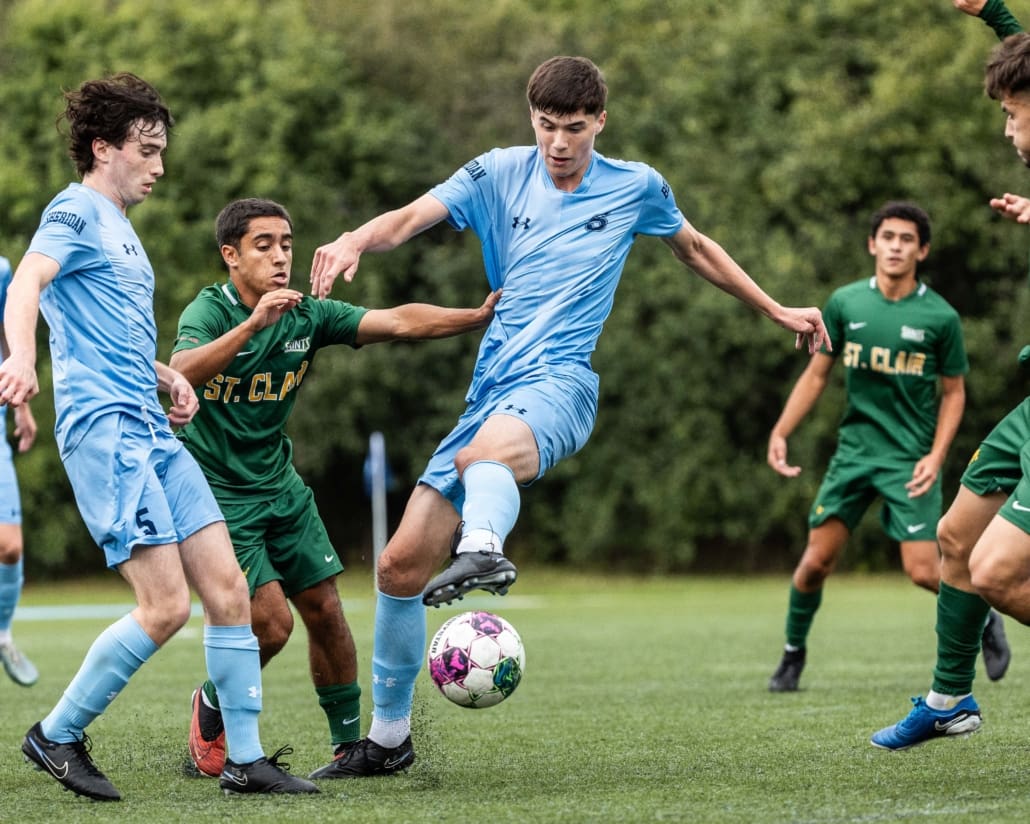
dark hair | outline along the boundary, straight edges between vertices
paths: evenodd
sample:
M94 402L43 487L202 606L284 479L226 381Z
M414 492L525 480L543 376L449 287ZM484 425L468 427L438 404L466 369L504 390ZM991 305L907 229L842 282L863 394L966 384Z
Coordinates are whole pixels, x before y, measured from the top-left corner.
M872 214L870 226L870 237L875 237L879 228L883 221L889 218L897 218L912 222L917 226L920 247L925 246L930 243L931 237L930 219L927 213L920 207L914 203L901 201L890 201Z
M76 91L65 92L66 109L59 119L67 120L70 128L69 141L69 153L80 175L89 172L94 167L93 140L99 138L118 148L122 148L135 127L142 134L169 132L174 123L172 116L153 86L132 73L119 73L103 79L84 82Z
M284 219L289 225L292 233L293 226L292 220L285 207L271 200L255 198L246 198L232 201L222 209L216 220L215 238L219 249L225 245L230 245L239 250L242 237L247 233L251 220L260 217L276 217Z
M607 95L607 86L601 72L593 62L583 57L558 56L545 61L534 72L527 85L527 98L531 107L535 110L558 116L569 115L582 111L589 115L598 116L605 110Z
M995 47L990 56L985 69L985 90L992 99L999 100L1009 94L1015 94L1030 89L1030 34L1021 32L1008 37Z

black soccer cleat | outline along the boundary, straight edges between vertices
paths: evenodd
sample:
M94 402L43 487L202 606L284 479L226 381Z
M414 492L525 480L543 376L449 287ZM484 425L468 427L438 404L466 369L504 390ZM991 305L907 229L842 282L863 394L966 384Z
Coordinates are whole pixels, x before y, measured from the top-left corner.
M415 755L410 735L396 748L385 748L365 737L354 743L339 746L333 761L310 774L309 779L330 779L381 776L396 774L409 768L415 762Z
M425 605L438 607L442 604L462 599L466 593L475 589L482 589L497 595L505 595L517 576L517 570L513 563L499 552L476 551L453 554L451 564L442 572L430 581L423 593L422 600Z
M1002 616L995 610L991 608L982 634L981 643L983 660L986 672L990 680L995 681L999 680L1006 674L1011 658L1011 651L1005 633Z
M41 723L37 722L25 735L21 748L27 762L31 762L37 770L47 772L67 789L78 795L101 801L117 801L121 799L120 793L97 767L90 756L91 742L87 735L82 740L69 743L60 743L49 740L42 734Z
M247 764L237 764L227 759L218 783L226 795L239 794L290 794L319 793L318 788L311 782L289 774L289 763L279 763L280 756L292 754L292 747L281 747L272 757L263 757Z
M805 665L806 648L791 651L785 650L779 665L769 681L768 688L770 692L790 692L799 690L799 679Z

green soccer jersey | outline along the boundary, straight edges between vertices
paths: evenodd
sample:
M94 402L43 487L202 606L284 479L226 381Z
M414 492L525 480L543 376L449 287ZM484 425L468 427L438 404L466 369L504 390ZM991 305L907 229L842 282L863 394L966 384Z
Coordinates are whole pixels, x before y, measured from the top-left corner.
M913 292L899 301L888 300L877 287L875 276L837 289L831 296L823 313L833 348L833 354L844 365L847 403L839 431L837 454L878 462L882 465L910 464L926 455L932 447L938 412L938 377L964 375L968 370L959 315L940 295L921 282Z
M177 434L201 466L215 493L246 497L274 493L292 462L292 444L283 430L296 400L296 394L318 349L335 344L355 346L358 325L367 310L338 300L318 300L307 296L275 324L255 334L225 369L197 390L200 407L193 420ZM242 323L251 313L230 282L205 287L181 314L174 351L190 349L211 342Z

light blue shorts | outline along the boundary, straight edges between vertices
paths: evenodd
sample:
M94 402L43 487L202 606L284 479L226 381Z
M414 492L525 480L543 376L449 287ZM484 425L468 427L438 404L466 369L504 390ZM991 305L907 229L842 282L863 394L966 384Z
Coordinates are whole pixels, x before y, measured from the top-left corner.
M465 491L454 464L458 451L468 445L487 418L496 414L510 415L525 421L533 431L539 454L540 467L535 481L561 460L572 455L585 445L593 429L597 410L598 376L587 368L572 371L555 372L547 376L513 385L496 386L482 398L468 406L453 429L437 447L419 481L434 488L450 501L460 514L463 504Z
M0 523L21 525L21 511L19 490L13 462L12 451L6 437L6 430L0 429L3 435L0 439ZM4 422L3 415L0 415L0 425Z
M95 422L64 462L79 510L92 537L105 554L107 566L113 568L128 559L134 546L178 543L208 525L224 519L199 466L181 443L167 430L152 432L144 422L120 413L105 415Z

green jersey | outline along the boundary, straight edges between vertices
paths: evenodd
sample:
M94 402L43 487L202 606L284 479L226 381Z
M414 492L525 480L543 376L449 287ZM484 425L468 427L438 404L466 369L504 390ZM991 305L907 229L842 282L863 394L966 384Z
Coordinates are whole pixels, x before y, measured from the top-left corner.
M358 325L367 310L338 300L317 300L308 295L276 323L255 334L227 367L197 391L200 407L193 420L177 433L203 469L215 495L229 493L236 497L274 493L292 466L292 444L283 430L296 401L296 394L318 349L335 344L355 345ZM252 310L241 302L231 282L205 287L182 313L173 352L194 348L215 340L247 319Z
M962 375L969 370L958 313L938 294L921 282L911 294L897 301L887 299L877 287L875 276L837 289L831 296L823 314L833 348L833 355L844 364L847 404L839 429L838 454L873 461L881 465L910 464L926 455L932 447L938 412L938 377Z

